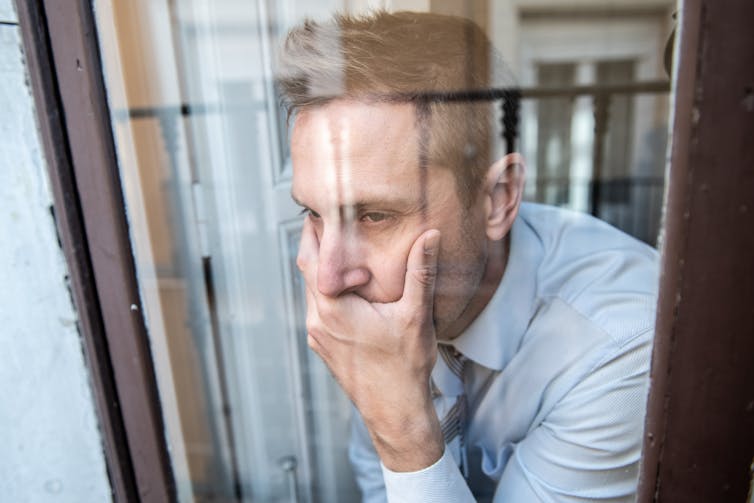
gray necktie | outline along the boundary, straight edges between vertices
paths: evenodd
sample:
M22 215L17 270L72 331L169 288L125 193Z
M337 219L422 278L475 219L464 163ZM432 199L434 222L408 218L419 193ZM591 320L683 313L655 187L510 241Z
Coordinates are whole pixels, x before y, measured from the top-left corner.
M467 406L467 402L465 394L461 391L457 396L454 404L441 420L441 427L445 443L449 445L456 437L459 437L459 443L461 459L461 467L465 476L467 472L467 465L465 451L465 444L464 431L466 422ZM459 352L451 346L440 344L438 347L438 352L447 366L460 382L459 390L463 390L463 372L467 359Z

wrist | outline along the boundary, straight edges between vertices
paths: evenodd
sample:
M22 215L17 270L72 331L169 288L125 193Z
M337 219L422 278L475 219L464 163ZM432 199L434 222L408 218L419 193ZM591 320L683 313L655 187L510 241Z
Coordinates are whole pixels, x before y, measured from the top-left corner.
M376 424L371 427L367 425L375 448L383 464L390 470L396 472L408 472L417 471L432 465L442 457L445 447L439 420L431 403L418 413L405 416L396 422Z

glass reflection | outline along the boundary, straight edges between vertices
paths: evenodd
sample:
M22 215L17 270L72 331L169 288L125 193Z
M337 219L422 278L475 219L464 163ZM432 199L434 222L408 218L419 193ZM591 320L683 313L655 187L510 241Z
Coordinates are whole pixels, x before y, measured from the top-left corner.
M500 247L483 248L469 191L449 190L470 182L438 177L442 165L483 159L481 174L512 147L522 154L498 165L499 175L512 186L520 182L517 165L527 163L523 199L593 214L654 247L657 239L662 202L669 85L661 61L673 3L591 2L575 8L569 2L483 2L330 0L326 2L207 0L113 2L98 0L95 5L119 160L171 455L181 501L356 501L363 493L382 498L382 474L367 424L358 420L351 440L352 403L368 408L348 383L359 370L334 373L307 344L307 312L318 295L385 303L402 299L407 255L423 231L439 227L441 267L433 299L435 338L468 342L469 324L493 323L485 308L497 305L524 338L477 355L472 343L459 343L467 397L463 433L449 440L448 448L478 500L490 499L504 476L513 479L497 497L522 498L514 481L528 477L569 491L573 478L539 450L515 447L544 442L548 455L581 460L584 438L568 438L570 448L546 442L547 431L559 433L558 417L533 414L527 420L507 413L497 418L520 429L490 432L478 426L492 403L483 388L507 386L505 396L537 397L542 412L557 395L529 388L530 375L515 368L556 368L552 355L584 361L600 343L590 331L571 328L542 348L527 345L526 326L576 327L578 322L561 312L552 318L527 315L563 307L542 301L542 288L584 277L577 260L598 259L611 281L604 289L582 285L591 307L643 305L641 319L651 319L651 273L626 264L651 262L651 251L619 238L614 256L605 249L616 235L599 227L575 227L585 237L541 252L559 257L538 272L536 286L520 264L526 232L498 227ZM335 11L361 15L375 8L429 12L473 19L500 51L507 70L480 87L516 92L480 101L422 105L416 95L469 88L438 88L432 79L417 79L410 103L389 89L391 105L376 103L355 117L353 108L320 117L323 121L304 139L302 117L329 109L323 103L287 118L290 98L275 82L285 74L278 53L281 39L308 16L326 23ZM627 380L638 390L640 377L607 365L570 383L584 395L560 395L563 415L579 415L573 426L624 439L636 434L640 412L624 423L592 424L603 413L576 406L599 383ZM429 389L439 424L456 403L448 397L449 373L434 371ZM315 244L318 274L301 275L295 262L302 237ZM644 332L613 357L621 361L647 361L648 340ZM551 213L526 210L518 221L532 218L541 238L549 231L536 225L576 225ZM483 138L473 132L472 118L489 113L492 126ZM617 476L601 490L630 495L630 483ZM456 128L438 137L436 123L447 108ZM628 326L629 311L609 315L605 330ZM381 188L392 205L368 205L363 196ZM642 392L627 397L603 394L643 411ZM503 127L505 103L520 106L518 120ZM509 403L497 398L500 409L537 407L523 399ZM429 352L446 370L455 364L434 347ZM522 456L531 474L516 474L515 456ZM363 160L384 157L382 175ZM471 266L484 254L497 268ZM422 58L423 44L417 42L404 50ZM387 467L414 470L384 456ZM574 363L560 367L564 376L582 367ZM483 353L508 355L494 365ZM385 380L372 394L395 390ZM513 310L527 295L540 300ZM505 385L494 380L499 372L511 374ZM515 295L496 286L516 282ZM488 441L497 434L503 447L493 449ZM377 119L386 106L393 106L382 124ZM434 455L427 440L417 452ZM566 384L550 376L550 390ZM639 459L632 443L625 458ZM468 56L467 38L456 48ZM361 317L362 329L378 326ZM321 141L331 150L315 155ZM636 469L629 459L621 469Z

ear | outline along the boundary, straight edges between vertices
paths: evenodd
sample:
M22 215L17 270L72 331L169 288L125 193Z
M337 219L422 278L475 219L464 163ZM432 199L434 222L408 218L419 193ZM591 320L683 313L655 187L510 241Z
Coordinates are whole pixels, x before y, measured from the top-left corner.
M525 178L525 164L522 156L517 153L511 153L494 163L488 170L484 184L484 190L486 218L486 233L489 240L494 241L502 239L509 231L517 215L522 198Z

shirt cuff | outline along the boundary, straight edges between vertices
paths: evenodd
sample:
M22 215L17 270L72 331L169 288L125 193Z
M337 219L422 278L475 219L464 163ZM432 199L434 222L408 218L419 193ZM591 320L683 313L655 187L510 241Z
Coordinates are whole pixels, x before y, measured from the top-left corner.
M414 472L393 472L381 464L388 503L414 503L418 501L429 503L458 503L475 501L454 459L447 448L446 448L441 458L431 466Z

